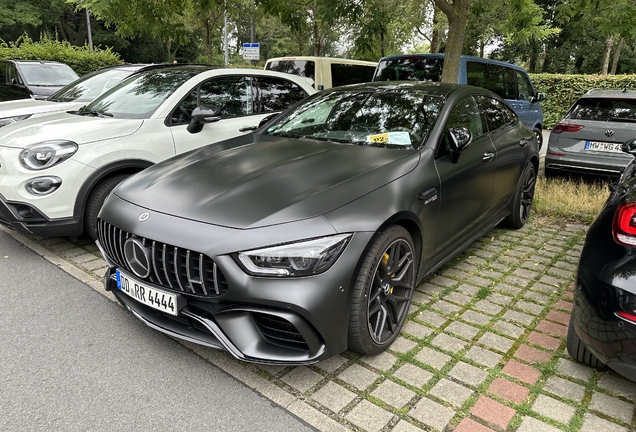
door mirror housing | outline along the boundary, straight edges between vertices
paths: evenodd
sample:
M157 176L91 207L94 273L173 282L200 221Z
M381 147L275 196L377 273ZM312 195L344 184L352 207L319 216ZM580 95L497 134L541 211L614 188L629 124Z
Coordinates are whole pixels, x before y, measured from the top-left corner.
M451 140L451 150L454 152L460 152L467 146L472 142L472 134L468 128L461 126L459 127L455 127L448 130Z
M539 102L546 100L546 94L542 92L538 92L532 99L531 101L532 103Z
M221 118L221 110L217 108L213 108L202 106L194 109L191 116L191 121L187 127L188 132L193 133L197 133L201 131L205 123L211 123L219 121Z

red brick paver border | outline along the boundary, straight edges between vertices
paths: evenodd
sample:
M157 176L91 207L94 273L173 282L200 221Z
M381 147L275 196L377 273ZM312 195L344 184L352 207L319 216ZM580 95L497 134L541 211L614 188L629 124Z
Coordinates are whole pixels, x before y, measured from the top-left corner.
M546 315L546 319L553 321L558 322L567 326L570 320L570 314L564 312L553 310Z
M530 363L539 363L548 362L551 358L551 354L531 347L527 345L521 345L515 353L515 357Z
M532 367L518 362L514 360L509 360L506 364L502 370L502 372L519 380L525 383L530 384L534 384L538 380L541 375L540 371Z
M466 418L464 418L459 424L453 432L494 432L493 430L473 420Z
M551 350L555 350L559 348L561 344L561 340L560 339L549 336L533 331L528 336L528 341L534 344L539 345L543 347Z
M554 308L557 309L565 310L566 311L571 312L573 307L573 303L571 302L566 301L562 300L560 300L555 303Z
M494 400L482 395L471 409L471 413L476 416L503 429L507 428L509 422L516 413L514 409L506 406Z
M518 404L522 404L531 391L525 387L502 378L496 378L491 384L488 390L491 393Z
M565 337L567 334L567 327L563 325L550 322L543 320L534 328L540 331L558 336Z

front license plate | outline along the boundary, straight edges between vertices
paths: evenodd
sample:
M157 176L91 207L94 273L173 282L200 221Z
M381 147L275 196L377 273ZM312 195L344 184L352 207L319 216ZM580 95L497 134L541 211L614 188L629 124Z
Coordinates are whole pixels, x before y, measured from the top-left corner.
M622 153L622 143L607 143L603 142L587 141L585 145L585 149L588 150L610 152Z
M179 296L162 290L159 290L135 279L123 273L120 270L116 270L116 276L117 288L122 292L136 300L150 307L175 316L178 315L179 309Z

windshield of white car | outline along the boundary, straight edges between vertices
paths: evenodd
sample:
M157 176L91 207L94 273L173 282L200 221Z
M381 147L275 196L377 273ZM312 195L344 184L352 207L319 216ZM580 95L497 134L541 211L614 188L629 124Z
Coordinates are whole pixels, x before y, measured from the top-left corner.
M47 100L55 102L90 102L116 85L134 72L130 69L113 68L111 69L101 70L90 73L61 89L57 92L50 96Z
M122 81L121 83L99 97L78 112L76 114L96 113L117 118L140 119L148 119L158 107L182 85L188 80L202 71L201 69L168 69L166 70L153 70L134 75Z
M368 146L413 150L418 148L427 138L438 117L443 101L440 96L432 96L421 90L395 88L388 91L343 91L322 93L299 106L292 112L268 128L264 133L274 136L316 140Z
M25 81L27 85L36 86L64 86L78 79L80 77L67 65L63 64L47 63L33 62L31 63L20 63L19 68L23 75Z

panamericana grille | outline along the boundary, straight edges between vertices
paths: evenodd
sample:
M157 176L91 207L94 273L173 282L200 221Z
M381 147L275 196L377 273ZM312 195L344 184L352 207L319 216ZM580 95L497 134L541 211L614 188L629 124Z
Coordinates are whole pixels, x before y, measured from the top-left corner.
M137 237L151 252L151 271L146 280L152 283L174 291L208 297L215 297L225 294L229 288L225 277L214 261L204 254L141 237ZM97 229L99 241L102 247L112 261L125 270L133 273L124 256L124 245L127 239L133 235L98 218Z
M292 323L280 317L272 315L260 313L252 313L254 321L264 338L273 344L286 348L298 350L309 350L307 343L301 334Z

